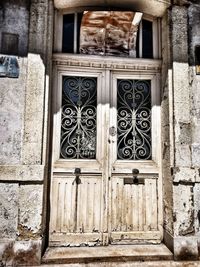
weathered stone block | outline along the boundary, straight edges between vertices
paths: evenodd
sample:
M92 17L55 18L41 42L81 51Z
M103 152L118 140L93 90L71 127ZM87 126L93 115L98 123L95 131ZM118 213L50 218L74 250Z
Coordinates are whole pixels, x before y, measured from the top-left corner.
M185 182L195 182L196 178L196 171L195 169L187 168L179 167L181 168L176 168L174 172L173 179L174 182L178 182L182 181Z
M4 166L0 166L0 180L5 181L42 181L44 178L44 165L2 165Z
M41 234L42 213L43 197L43 185L21 185L19 189L19 225L18 229L19 231L19 239L33 239L38 238Z
M40 144L41 142L41 135L38 134L38 127L42 128L41 127L41 125L40 125L43 118L42 117L42 111L38 112L36 112L27 114L26 121L26 127L24 135L24 138L25 142L30 143L36 143ZM32 131L29 130L32 129Z
M180 122L179 125L179 140L180 144L188 144L190 145L192 141L191 124L189 123Z
M173 6L171 16L172 14L172 44L173 56L173 60L177 62L186 62L188 59L188 38L187 34L188 30L187 27L187 19L188 21L187 12L187 8L183 6L182 7L178 6Z
M192 144L192 166L195 167L200 167L200 143L195 143L197 144Z
M178 143L176 144L175 145L175 157L176 167L191 167L191 150L189 145L182 145Z
M33 142L29 143L30 142L24 142L23 147L23 152L22 156L23 158L24 164L29 165L37 165L41 164L41 154L42 154L41 150L42 146L41 142L37 143Z
M175 238L174 239L174 259L177 260L183 260L181 261L188 260L197 260L198 258L198 241L196 237L177 237Z
M15 113L11 112L0 112L0 144L1 142L0 151L0 164L4 165L5 164L16 164L20 163L21 157L22 134L22 115L20 114Z
M196 167L198 168L195 168L196 174L195 179L196 177L196 182L199 183L200 183L200 168Z
M190 27L189 30L190 43L189 41L190 49L191 53L189 53L190 63L192 65L194 65L195 60L194 57L194 51L195 45L199 45L200 43L199 24L200 26L200 8L199 1L198 0L194 1L191 1L194 3L188 7L188 18Z
M7 184L1 183L0 186L0 237L3 238L15 238L16 236L18 220L18 199L19 189L18 184Z
M199 234L198 235L200 234L200 184L198 183L196 183L194 187L194 208L195 214L194 212L195 224L195 232ZM199 240L200 242L200 237Z
M190 234L191 235L195 233L194 222L194 201L193 190L193 186L191 186L179 184L178 186L174 186L173 189L174 193L173 197L174 207L174 232L175 236L185 236Z
M200 137L200 119L197 119L196 115L194 115L192 119L192 140L195 145L195 143L197 144L199 143ZM199 109L199 114L198 116L200 117L200 107ZM198 105L199 105L199 108L200 106L200 101Z
M14 239L13 241L9 240L5 241L7 240L0 240L0 266L13 266L13 251Z
M23 162L26 164L41 164L42 144L43 125L44 107L45 75L45 71L44 64L40 56L38 55L28 54L28 68L27 79L26 98L25 121L24 137L23 152Z
M30 240L28 241L19 241L15 242L13 247L14 257L14 264L17 266L21 265L24 266L36 266L40 265L41 259L41 240Z
M33 53L40 54L44 56L44 54L46 51L46 38L47 38L45 34L47 29L47 18L46 20L48 13L48 1L44 0L46 1L32 1L31 7L30 10L30 20L29 39L29 51Z
M0 242L0 264L2 264L2 266L39 266L41 262L41 243L42 243L41 239L37 239L39 240L20 241L10 242Z
M0 83L0 89L1 87L0 94L0 144L1 142L0 151L1 149L0 156L0 164L19 164L21 161L21 152L23 133L22 128L23 130L23 123L24 103L25 95L26 77L27 59L18 58L19 63L20 73L19 78L15 79L7 78L1 78Z
M176 123L180 122L189 123L190 121L190 107L189 86L189 79L188 71L189 73L188 63L174 62L173 65L173 73L174 101L174 111L175 119ZM178 128L179 130L179 126L178 124ZM177 131L176 128L175 131Z

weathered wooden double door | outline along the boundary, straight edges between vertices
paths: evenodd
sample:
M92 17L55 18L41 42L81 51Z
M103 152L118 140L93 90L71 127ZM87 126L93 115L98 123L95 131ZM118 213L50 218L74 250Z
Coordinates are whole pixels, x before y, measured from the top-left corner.
M156 74L139 75L129 72L116 72L108 69L101 71L60 71L57 80L57 86L54 115L54 161L51 186L50 234L50 246L88 246L118 244L129 244L147 242L160 242L162 237L162 230L160 208L161 194L159 190L159 168L156 162L159 144L159 131L157 125L159 118L158 106L159 102L156 91Z

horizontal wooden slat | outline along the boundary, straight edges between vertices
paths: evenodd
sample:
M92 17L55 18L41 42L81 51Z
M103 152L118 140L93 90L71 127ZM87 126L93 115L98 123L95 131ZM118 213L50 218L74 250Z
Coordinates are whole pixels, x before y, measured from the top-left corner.
M112 244L113 244L117 242L125 243L126 240L128 244L130 242L132 243L133 240L137 241L138 240L143 240L144 242L148 240L152 241L153 243L153 240L158 240L158 242L161 242L161 233L158 231L146 231L148 232L140 231L136 231L127 233L121 232L116 232L118 233L112 232L111 235Z
M87 246L101 245L102 243L102 234L100 233L94 233L88 234L90 233L81 234L79 233L73 234L54 233L50 235L49 245L52 246L72 246L89 245Z

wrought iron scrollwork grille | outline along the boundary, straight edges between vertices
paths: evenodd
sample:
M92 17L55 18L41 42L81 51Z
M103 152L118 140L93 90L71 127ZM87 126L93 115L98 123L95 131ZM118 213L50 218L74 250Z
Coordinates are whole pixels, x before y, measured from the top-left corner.
M117 143L118 149L118 159L125 160L151 160L151 82L148 80L139 80L117 79L117 129L118 139Z
M61 143L60 154L61 158L68 159L96 159L96 119L97 97L97 78L87 77L80 77L64 76L63 79L62 102L61 129Z

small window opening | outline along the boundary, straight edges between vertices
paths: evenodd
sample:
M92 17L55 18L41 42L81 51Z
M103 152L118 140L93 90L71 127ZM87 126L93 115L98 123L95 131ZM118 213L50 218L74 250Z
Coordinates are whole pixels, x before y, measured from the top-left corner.
M83 30L81 30L83 14L85 13L81 13L67 14L63 15L63 29L62 48L62 52L67 53L73 53L77 54L81 52L81 53L90 54L109 55L113 55L108 53L104 54L101 52L104 51L102 47L99 47L99 53L97 49L97 51L93 52L94 48L88 49L89 52L83 50L85 49L80 48L80 44L81 34L83 34ZM115 51L115 56L127 56L139 58L154 58L153 51L153 22L150 20L142 19L138 27L137 33L135 31L136 36L135 53L130 52L128 53L122 53L121 43L117 46L117 40L111 40L115 47L109 44L105 49L109 46L110 50ZM99 42L98 31L94 32L96 28L94 28L93 36L93 40L91 40L91 47L94 43L94 40ZM127 49L129 49L128 45L131 45L124 39L123 44L127 42ZM91 32L89 37L88 35L88 39L92 38ZM110 30L110 31L114 30L112 26ZM118 35L113 32L113 36ZM122 32L122 28L118 30ZM109 39L109 33L108 35L108 41ZM112 32L110 33L112 36ZM105 20L106 22L106 17ZM86 22L89 23L91 22ZM95 36L96 33L96 38Z
M1 53L11 55L18 55L19 36L18 34L10 33L3 32L2 35L2 44Z
M153 58L153 37L152 26L152 22L147 20L143 20L142 23L142 44L143 42L142 49L142 57L145 58Z
M74 51L74 14L63 15L63 42L62 51L66 53L73 53Z

